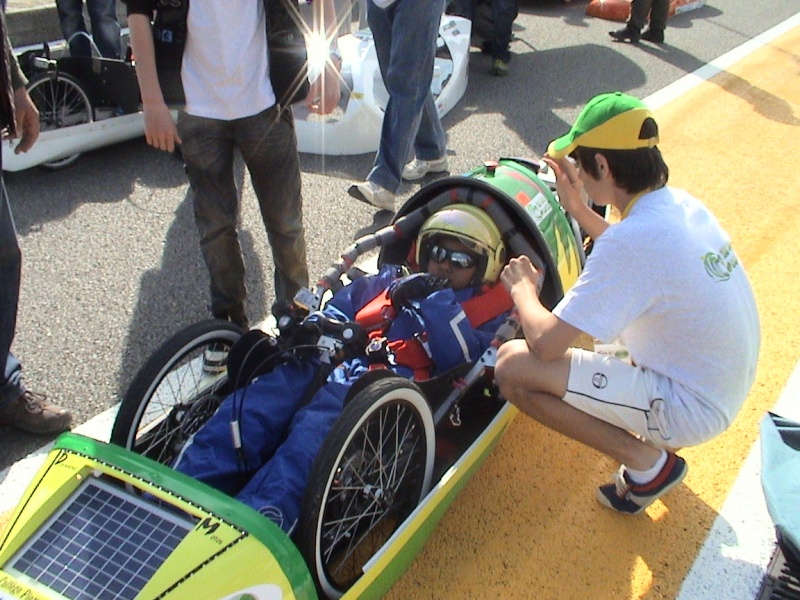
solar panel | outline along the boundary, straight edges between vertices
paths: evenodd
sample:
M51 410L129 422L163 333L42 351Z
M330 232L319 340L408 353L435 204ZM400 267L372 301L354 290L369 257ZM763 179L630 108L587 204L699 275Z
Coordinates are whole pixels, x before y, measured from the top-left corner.
M183 516L171 513L98 479L89 479L83 483L59 509L26 543L12 558L5 569L18 576L22 574L71 600L120 599L133 599L175 548L192 529L194 524Z

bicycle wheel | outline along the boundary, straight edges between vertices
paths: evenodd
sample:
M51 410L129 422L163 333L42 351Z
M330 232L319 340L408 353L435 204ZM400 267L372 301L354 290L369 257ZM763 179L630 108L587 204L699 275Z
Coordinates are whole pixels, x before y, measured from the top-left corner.
M430 408L423 392L413 383L398 376L376 381L357 394L345 407L328 436L315 462L304 499L296 541L310 568L321 597L338 598L361 576L363 567L411 513L430 488L435 450L435 432Z
M231 345L243 335L239 326L223 320L213 319L191 325L168 339L150 358L139 371L124 396L111 433L111 442L153 459L163 464L171 464L189 437L199 429L216 410L227 393L226 357Z
M93 122L93 110L91 102L81 83L75 78L65 73L47 72L33 77L28 85L28 92L40 115L40 130L43 132L86 123ZM57 170L70 166L80 157L80 153L42 163L40 167L50 170Z

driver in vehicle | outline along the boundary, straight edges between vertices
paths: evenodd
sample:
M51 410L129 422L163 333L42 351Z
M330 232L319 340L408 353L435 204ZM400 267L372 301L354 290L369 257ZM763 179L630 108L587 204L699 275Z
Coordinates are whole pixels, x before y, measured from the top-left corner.
M215 415L190 439L173 468L206 483L256 509L290 534L298 521L303 495L315 458L344 405L346 394L355 381L373 369L390 369L402 377L423 381L480 358L513 305L498 277L506 261L506 248L496 224L481 209L465 204L453 204L433 214L422 224L414 250L413 273L405 266L384 264L377 274L359 278L337 292L319 313L313 313L305 319L304 326L329 320L359 323L359 331L368 333L372 352L366 353L367 335L360 335L359 350L329 371L317 357L299 352L277 351L267 335L254 329L233 346L229 359L229 378L238 389L224 400ZM253 371L245 368L255 353L268 372L253 377ZM245 346L248 350L241 365L234 364ZM258 345L269 350L258 353Z

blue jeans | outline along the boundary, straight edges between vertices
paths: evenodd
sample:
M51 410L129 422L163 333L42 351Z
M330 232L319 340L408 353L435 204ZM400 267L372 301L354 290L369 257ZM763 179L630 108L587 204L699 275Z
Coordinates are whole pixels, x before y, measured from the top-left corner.
M436 160L446 155L446 138L430 88L432 80L437 37L445 0L397 0L386 9L379 8L372 1L367 2L368 24L372 32L381 74L389 96L382 127L380 146L371 171L366 179L394 193L400 189L404 164L412 157L412 147L417 158L424 160Z
M506 63L510 62L511 54L509 48L512 35L512 26L518 14L517 0L487 0L491 2L493 35L491 40L488 40L490 53L494 59L499 59ZM473 21L478 0L455 0L455 13Z
M115 0L86 0L91 25L92 37L101 55L107 58L121 58L121 44L120 27L117 17ZM69 43L71 56L92 56L91 44L85 35L74 35L79 32L88 33L83 14L83 0L56 0L62 34Z
M249 172L273 255L276 300L291 301L298 290L309 285L302 211L301 180L293 118L289 110L279 113L274 106L253 116L229 121L204 118L180 113L178 131L182 141L182 152L193 194L195 220L198 228L202 253L210 275L211 312L214 316L222 318L243 313L246 294L244 279L244 264L238 237L239 195L234 178L234 151L238 147Z
M0 368L4 369L0 375L0 404L15 400L24 392L21 380L21 367L19 361L9 352L15 331L20 284L21 256L7 194L2 183L2 171L0 170L0 228Z

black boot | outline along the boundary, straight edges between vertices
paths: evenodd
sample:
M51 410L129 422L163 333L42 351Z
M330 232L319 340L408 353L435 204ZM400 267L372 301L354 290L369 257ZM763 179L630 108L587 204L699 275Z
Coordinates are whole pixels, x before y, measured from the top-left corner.
M664 42L664 30L660 30L651 28L649 28L641 34L641 39L647 41L659 44Z
M609 34L615 41L622 42L629 41L636 44L641 38L641 32L627 25L625 28L615 31L610 31Z

